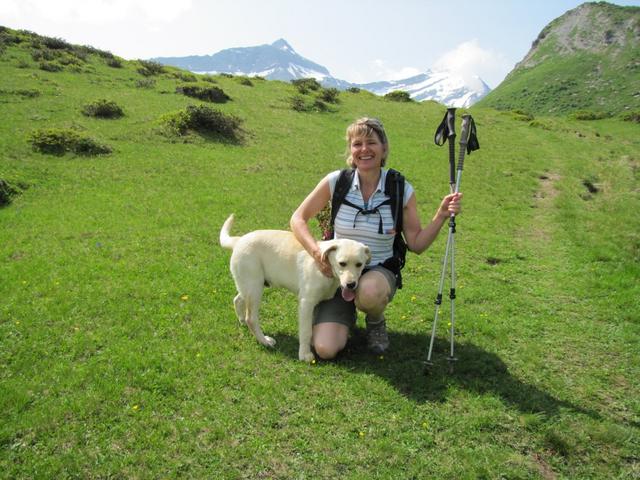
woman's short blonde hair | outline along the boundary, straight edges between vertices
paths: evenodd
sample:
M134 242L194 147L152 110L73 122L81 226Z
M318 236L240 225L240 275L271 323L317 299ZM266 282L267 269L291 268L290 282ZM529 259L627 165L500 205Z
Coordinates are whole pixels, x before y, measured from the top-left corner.
M381 121L376 118L364 117L357 120L347 127L346 133L347 149L346 153L347 157L346 163L352 168L355 168L350 150L351 143L354 138L363 137L371 137L376 135L385 148L385 152L382 159L382 166L384 166L389 152L389 145L387 136Z

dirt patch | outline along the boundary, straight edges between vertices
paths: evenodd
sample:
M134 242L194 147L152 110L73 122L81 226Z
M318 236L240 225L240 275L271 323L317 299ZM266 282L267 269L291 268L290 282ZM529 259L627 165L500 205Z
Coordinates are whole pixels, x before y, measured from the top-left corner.
M538 470L542 477L546 480L555 480L557 477L550 465L546 462L542 456L536 453L532 453L532 458Z
M555 186L556 182L561 179L560 175L553 173L547 173L539 176L540 183L540 187L534 195L534 200L541 202L548 202L556 197L559 193Z

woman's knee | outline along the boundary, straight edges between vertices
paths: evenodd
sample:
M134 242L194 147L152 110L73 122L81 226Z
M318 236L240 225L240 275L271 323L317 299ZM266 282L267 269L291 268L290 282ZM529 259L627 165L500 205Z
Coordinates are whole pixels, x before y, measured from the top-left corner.
M312 343L316 353L322 360L329 360L335 358L341 350L345 348L348 338L348 328L344 325L336 323L321 323L314 326Z
M367 313L378 314L383 312L389 302L390 290L388 283L382 275L376 275L362 281L358 287L356 298L356 305L359 310Z
M338 354L344 347L337 345L333 343L323 342L315 342L314 347L315 351L319 358L323 360L331 360L335 358Z

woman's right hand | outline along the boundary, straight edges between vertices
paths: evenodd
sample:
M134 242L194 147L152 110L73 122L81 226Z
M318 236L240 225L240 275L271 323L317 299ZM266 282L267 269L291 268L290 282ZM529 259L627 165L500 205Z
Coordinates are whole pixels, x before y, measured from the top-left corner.
M327 260L323 259L322 254L319 248L316 250L314 250L312 257L314 258L316 265L323 275L329 278L333 278L333 271L330 264Z

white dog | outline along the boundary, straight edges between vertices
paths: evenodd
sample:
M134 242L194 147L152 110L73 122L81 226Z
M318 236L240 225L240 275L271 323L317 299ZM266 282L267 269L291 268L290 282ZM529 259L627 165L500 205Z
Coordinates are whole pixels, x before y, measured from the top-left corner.
M323 259L328 259L334 275L331 279L321 273L314 260L304 249L291 232L275 230L257 230L240 237L229 236L234 217L232 214L225 222L220 232L220 245L233 251L230 262L230 267L238 293L234 300L235 309L240 323L247 324L261 345L275 346L275 339L264 335L260 326L258 313L264 286L283 287L298 294L299 308L299 359L310 363L314 358L311 348L312 332L312 317L314 308L319 302L333 297L338 287L341 287L343 297L347 300L353 300L358 281L366 264L371 260L370 249L362 243L344 239L319 242Z

